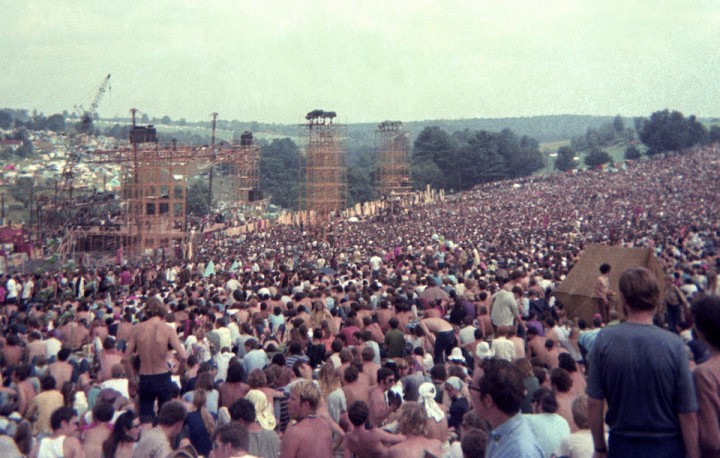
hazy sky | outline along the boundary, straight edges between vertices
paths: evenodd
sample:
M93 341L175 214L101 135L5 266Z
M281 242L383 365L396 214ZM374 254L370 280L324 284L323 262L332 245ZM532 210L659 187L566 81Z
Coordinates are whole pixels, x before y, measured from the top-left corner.
M195 1L185 0L105 1L63 0L0 0L0 107L36 109L48 115L82 103L86 108L105 75L111 73L111 92L105 96L98 111L101 116L124 116L132 106L151 116L205 120L215 111L224 119L286 123L300 123L306 112L316 108L336 111L341 123L372 122L388 119L405 121L478 117L489 118L551 114L575 114L645 116L664 107L703 117L720 116L720 0L444 0L284 1L262 0Z

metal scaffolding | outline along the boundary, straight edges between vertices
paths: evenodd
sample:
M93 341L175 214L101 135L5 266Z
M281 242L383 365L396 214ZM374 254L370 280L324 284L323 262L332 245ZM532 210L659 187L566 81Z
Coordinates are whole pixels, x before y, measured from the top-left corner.
M310 211L315 211L318 216L322 217L345 208L347 204L347 172L345 159L346 155L345 141L346 137L346 125L332 123L336 113L316 110L305 116L309 123L301 125L301 132L305 145L305 200L301 204L301 208Z
M377 179L376 186L379 196L386 197L407 195L412 192L409 157L410 145L408 133L404 131L401 121L383 121L378 127L375 133L375 138L377 157Z

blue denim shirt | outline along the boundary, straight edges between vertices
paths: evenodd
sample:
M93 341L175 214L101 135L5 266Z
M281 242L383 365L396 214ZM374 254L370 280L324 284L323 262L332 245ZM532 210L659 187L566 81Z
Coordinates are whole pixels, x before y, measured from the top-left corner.
M489 433L488 442L486 453L486 458L542 458L543 454L540 448L536 437L525 420L522 414L518 413Z

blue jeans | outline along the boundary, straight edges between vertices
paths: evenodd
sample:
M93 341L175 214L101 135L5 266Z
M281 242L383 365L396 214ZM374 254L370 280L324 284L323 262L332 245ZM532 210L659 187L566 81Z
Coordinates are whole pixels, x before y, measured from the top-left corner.
M610 433L609 438L609 458L638 458L642 457L665 458L685 457L685 449L683 440L681 435L660 437L631 437Z
M436 337L434 348L434 363L437 364L444 363L446 355L450 353L455 343L455 337L453 331L447 331L443 332L437 332Z
M154 405L156 400L158 401L158 411L166 401L171 400L171 390L172 384L170 371L166 373L150 375L140 375L138 390L140 407L140 417L144 416L155 417Z

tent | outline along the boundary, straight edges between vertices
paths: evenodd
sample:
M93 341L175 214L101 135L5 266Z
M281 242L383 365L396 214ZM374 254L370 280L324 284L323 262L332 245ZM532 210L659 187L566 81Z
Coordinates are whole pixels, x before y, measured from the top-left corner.
M565 279L558 287L555 293L558 300L564 304L569 318L581 318L589 322L597 311L592 297L594 285L599 273L600 264L607 263L612 267L610 274L610 289L616 293L614 306L622 315L618 286L619 278L624 271L631 267L645 267L656 273L662 295L664 283L664 273L653 251L648 248L634 248L614 247L597 244L591 244L586 246L578 261L574 266Z

